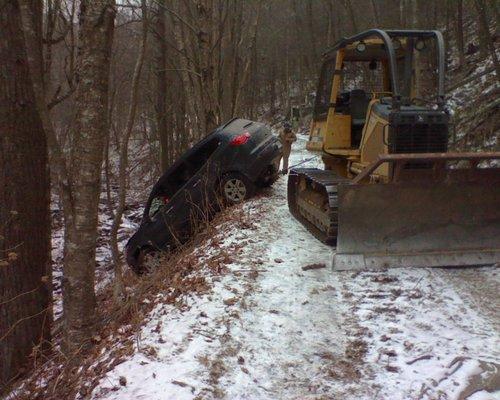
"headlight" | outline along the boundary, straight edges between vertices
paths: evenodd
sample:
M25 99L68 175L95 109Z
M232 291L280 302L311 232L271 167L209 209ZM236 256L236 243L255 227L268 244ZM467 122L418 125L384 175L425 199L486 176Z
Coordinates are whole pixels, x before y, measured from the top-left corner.
M426 48L426 44L424 40L418 40L415 44L415 49L419 51L421 51L425 49Z
M362 41L357 44L356 49L359 52L364 52L366 49L366 44Z

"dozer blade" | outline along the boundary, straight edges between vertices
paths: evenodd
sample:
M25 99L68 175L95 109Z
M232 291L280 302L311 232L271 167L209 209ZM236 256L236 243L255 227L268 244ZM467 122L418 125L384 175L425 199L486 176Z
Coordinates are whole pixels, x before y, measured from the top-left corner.
M446 179L442 181L398 182L379 184L341 184L338 188L338 203L339 207L337 249L333 262L334 270L345 270L374 269L395 267L475 266L500 263L500 175L498 169L476 169L466 173L465 179Z

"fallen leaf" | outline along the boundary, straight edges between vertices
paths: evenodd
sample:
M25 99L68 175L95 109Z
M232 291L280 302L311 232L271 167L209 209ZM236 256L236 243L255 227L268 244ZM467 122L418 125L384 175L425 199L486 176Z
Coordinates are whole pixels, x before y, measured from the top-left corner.
M229 306L231 306L237 303L238 302L238 298L237 297L234 297L226 299L222 302L226 305Z

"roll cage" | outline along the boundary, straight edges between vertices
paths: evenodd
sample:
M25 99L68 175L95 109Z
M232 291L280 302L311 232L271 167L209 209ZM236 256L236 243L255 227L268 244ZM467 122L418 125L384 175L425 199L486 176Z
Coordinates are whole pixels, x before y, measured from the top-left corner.
M391 30L371 29L350 37L341 39L323 53L324 58L327 60L335 56L338 50L344 49L349 45L368 39L375 37L382 39L387 56L392 94L392 104L394 109L399 109L403 100L407 100L402 95L398 83L398 75L396 51L393 43L393 39L400 38L405 38L411 40L412 42L416 39L434 38L436 40L437 50L438 80L436 103L440 109L444 108L445 99L444 88L445 58L445 53L444 40L441 32L434 30Z

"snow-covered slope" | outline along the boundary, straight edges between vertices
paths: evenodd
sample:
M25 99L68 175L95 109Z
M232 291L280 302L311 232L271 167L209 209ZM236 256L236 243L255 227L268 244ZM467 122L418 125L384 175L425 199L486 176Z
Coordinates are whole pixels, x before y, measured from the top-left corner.
M415 269L391 269L379 272L333 272L330 267L333 249L318 242L289 215L286 203L286 178L280 178L273 188L237 209L245 215L246 223L225 222L216 228L216 234L198 248L208 258L223 254L227 261L225 274L205 274L210 290L198 295L187 295L181 307L162 301L169 293L157 293L156 302L135 342L133 354L102 377L92 393L93 399L364 399L500 399L499 280L498 267L463 270ZM301 137L292 156L291 165L312 156L304 150L305 138ZM307 164L318 164L319 157Z

